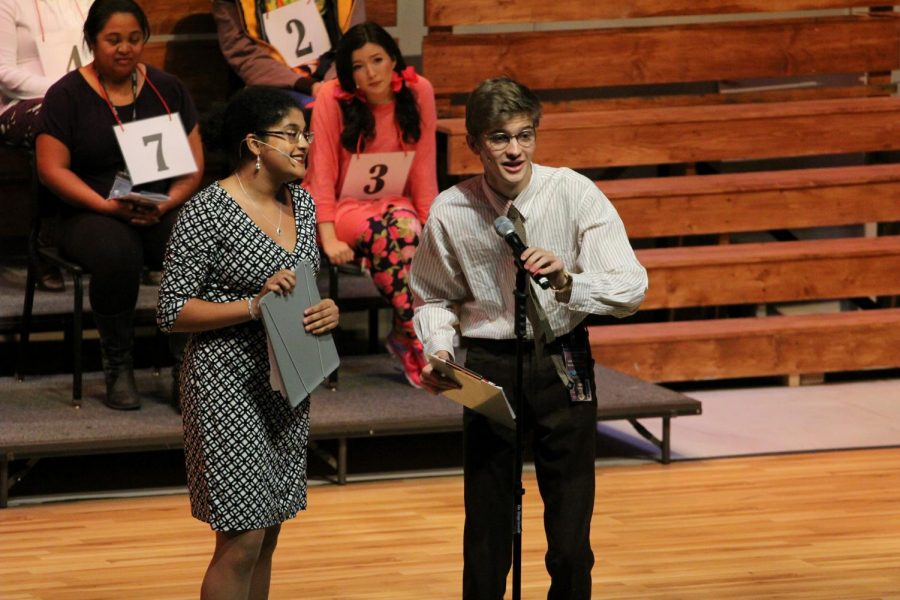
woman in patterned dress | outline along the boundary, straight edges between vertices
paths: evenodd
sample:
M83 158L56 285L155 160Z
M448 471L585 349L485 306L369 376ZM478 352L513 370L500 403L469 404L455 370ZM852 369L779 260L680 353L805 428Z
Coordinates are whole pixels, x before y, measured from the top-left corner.
M192 332L184 362L181 388L185 437L185 455L192 514L215 530L216 547L200 591L203 600L267 597L274 549L282 522L295 516L306 504L306 449L309 425L309 401L304 401L295 409L270 386L266 336L260 321L259 300L268 292L283 294L295 288L294 268L303 260L318 269L315 212L311 196L294 182L305 174L304 164L312 134L306 131L304 116L289 96L273 88L249 87L238 93L227 106L223 126L223 143L239 164L230 176L205 188L184 205L170 240L159 295L158 324L165 331ZM302 317L306 330L318 335L335 329L339 310L328 298L308 309Z

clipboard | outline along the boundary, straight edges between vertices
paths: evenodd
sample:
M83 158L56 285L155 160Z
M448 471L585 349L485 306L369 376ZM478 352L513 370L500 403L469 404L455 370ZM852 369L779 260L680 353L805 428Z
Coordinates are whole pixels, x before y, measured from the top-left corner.
M511 429L516 429L515 414L505 395L503 388L489 381L477 373L451 361L447 361L430 354L426 356L433 369L462 387L444 391L440 394L486 417Z
M295 408L338 367L340 362L331 333L315 335L305 331L302 321L305 309L321 301L311 267L301 262L296 268L297 284L292 292L286 295L266 294L259 303L265 328L270 340L289 401Z

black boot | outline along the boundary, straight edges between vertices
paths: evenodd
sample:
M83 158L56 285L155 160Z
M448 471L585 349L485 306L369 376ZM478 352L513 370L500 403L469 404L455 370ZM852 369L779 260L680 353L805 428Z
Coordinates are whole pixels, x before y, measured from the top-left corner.
M100 337L103 369L105 374L106 396L103 401L108 407L119 410L132 410L141 408L141 400L136 388L134 377L132 352L134 328L133 323L134 311L126 311L115 315L103 315L94 313L94 318Z
M172 377L172 383L170 401L171 404L178 414L182 413L180 388L181 378L181 372L184 356L184 351L190 334L180 333L176 333L169 336L169 348L174 360L171 373Z

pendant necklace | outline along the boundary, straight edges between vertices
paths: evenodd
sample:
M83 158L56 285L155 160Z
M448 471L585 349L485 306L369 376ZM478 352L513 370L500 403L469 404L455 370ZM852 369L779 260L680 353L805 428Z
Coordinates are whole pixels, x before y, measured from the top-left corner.
M259 214L267 221L277 228L275 230L276 236L282 236L281 222L283 214L279 207L279 216L277 224L272 221L263 213L261 209L259 210ZM254 205L258 204L248 193L245 188L240 177L235 170L234 174L245 197Z

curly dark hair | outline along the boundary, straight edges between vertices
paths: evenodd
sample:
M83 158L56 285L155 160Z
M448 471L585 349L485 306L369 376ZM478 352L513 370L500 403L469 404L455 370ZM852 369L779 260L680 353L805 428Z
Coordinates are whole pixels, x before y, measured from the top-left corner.
M369 21L354 26L345 33L338 46L335 61L338 79L343 90L355 96L350 102L340 102L343 117L344 127L341 133L341 145L351 152L356 152L358 143L361 151L365 148L366 141L374 138L374 117L367 103L354 95L357 89L353 76L352 54L369 42L378 45L396 62L394 69L398 74L406 68L406 63L395 41L381 26ZM395 118L400 128L403 141L408 144L417 143L421 136L421 123L418 107L413 92L404 84L395 95Z
M251 157L243 155L244 141L247 135L269 129L280 121L293 109L300 109L293 98L281 89L264 86L249 86L237 92L229 101L221 120L219 141L231 165L235 166Z

